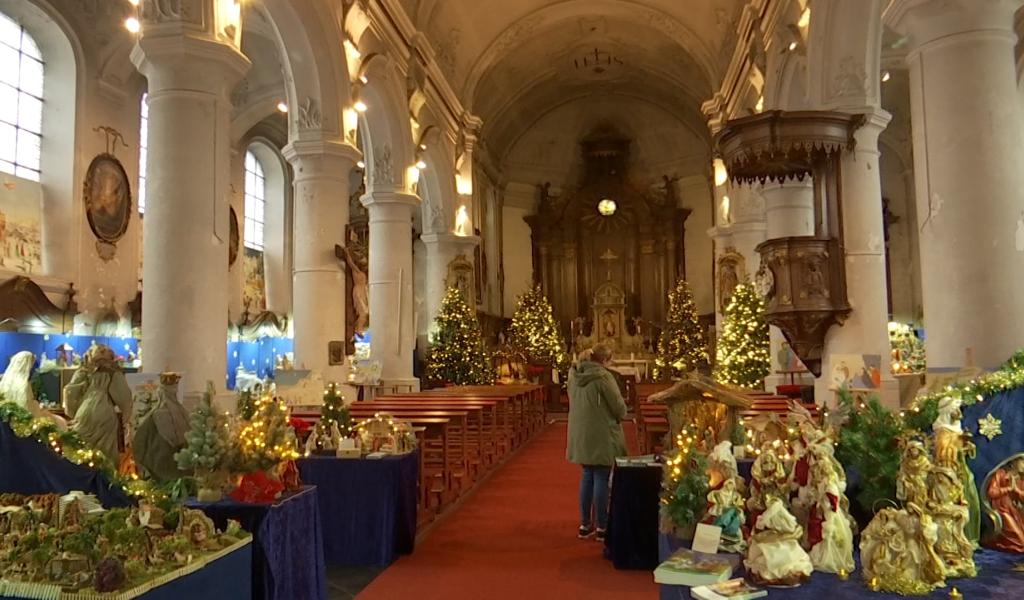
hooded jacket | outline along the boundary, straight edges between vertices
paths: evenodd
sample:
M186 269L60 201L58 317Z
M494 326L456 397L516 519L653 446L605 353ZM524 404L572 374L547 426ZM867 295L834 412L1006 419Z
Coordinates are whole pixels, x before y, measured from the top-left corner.
M612 373L596 362L583 361L570 370L568 386L569 398L569 411L567 459L575 464L610 466L614 464L614 458L627 454L621 420L625 418L627 408Z

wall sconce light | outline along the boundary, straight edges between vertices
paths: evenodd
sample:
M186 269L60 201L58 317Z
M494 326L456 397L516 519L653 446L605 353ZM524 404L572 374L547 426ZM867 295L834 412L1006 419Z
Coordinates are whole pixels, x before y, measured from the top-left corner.
M361 100L356 100L354 104L353 103L353 108L357 111L361 113L366 111L369 107Z
M344 49L349 58L353 59L357 59L361 57L361 53L356 47L354 43L349 39L346 38L343 42Z
M283 101L279 101L276 107L279 112L284 113L288 113L288 105Z
M358 112L352 108L347 108L343 110L343 126L346 138L351 141L355 140L358 127Z
M420 170L424 170L427 168L427 164L421 159L420 159L415 163L415 167Z
M456 213L455 231L455 235L461 236L465 237L471 235L471 230L470 221L467 208L465 205L460 205Z
M455 176L457 194L462 195L472 195L473 191L473 183L471 178L463 176L462 174L456 173Z
M797 26L802 29L806 29L809 25L810 21L810 7L808 6L802 12L797 23Z
M125 28L131 33L135 34L139 32L141 28L141 24L137 18L133 16L125 19L124 24Z
M366 165L364 161L363 160L359 160L356 164L357 168L361 169L365 169L366 167Z
M882 75L881 80L883 83L888 81L891 79L891 75L889 71L887 70L888 71L884 71Z
M764 99L763 95L759 97L754 107L755 111L755 112L760 113L763 111L764 107Z

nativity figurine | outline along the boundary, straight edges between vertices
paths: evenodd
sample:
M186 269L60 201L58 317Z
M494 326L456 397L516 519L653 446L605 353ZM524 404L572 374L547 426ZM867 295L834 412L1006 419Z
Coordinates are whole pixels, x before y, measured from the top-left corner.
M913 503L919 506L925 506L928 496L928 476L932 467L932 462L923 442L916 440L911 440L904 445L899 471L896 480L896 498L904 504Z
M118 410L126 429L132 412L132 393L112 349L105 345L95 345L87 351L81 366L64 389L64 410L72 420L71 428L79 434L85 442L115 464L119 462L118 442L122 427L119 420ZM123 439L132 439L127 434Z
M862 533L860 543L860 552L864 582L872 584L872 589L907 595L923 595L945 586L945 572L944 565L935 548L938 535L937 524L917 505L911 502L904 510L887 507L879 511Z
M154 401L149 411L145 414L140 416L132 446L136 464L141 467L149 477L159 481L167 481L184 476L173 455L186 446L186 435L190 427L188 413L178 399L178 386L181 376L177 373L165 372L160 375L159 385L154 393Z
M992 471L988 478L984 489L988 503L987 512L993 523L993 532L985 541L985 545L1005 552L1024 553L1024 454L1016 454Z
M855 568L853 553L853 534L854 523L848 512L848 501L845 495L846 482L842 467L832 460L831 445L820 444L811 451L815 458L811 468L811 480L815 483L812 492L813 504L810 511L809 527L813 528L813 533L808 533L809 556L816 570L829 573L852 572Z
M811 559L800 545L803 532L793 515L788 512L782 500L770 496L767 508L757 519L744 562L749 580L758 585L793 586L807 581L814 569Z
M721 528L721 536L719 546L719 551L741 553L746 549L743 528L745 520L743 509L745 502L743 497L737 488L736 478L727 478L721 484L719 488L708 493L707 500L708 504L706 522Z
M978 573L972 556L976 546L967 538L966 531L969 518L969 511L958 473L954 468L935 465L929 474L929 497L926 509L937 525L937 534L936 551L944 563L946 578L973 577Z
M763 446L752 466L751 473L752 478L750 496L747 502L747 509L752 523L758 516L766 510L769 499L774 497L787 502L789 497L788 476L785 464L779 457L775 445L768 443Z
M968 519L965 532L969 540L976 545L980 538L980 526L981 518L980 499L973 475L967 464L967 459L975 456L976 450L970 432L964 431L961 425L961 400L948 396L939 401L939 413L933 424L935 462L936 466L954 469L959 480L968 511Z
M31 373L35 360L35 355L29 351L21 351L12 356L0 382L0 401L13 403L25 409L35 417L48 419L52 421L62 430L68 429L64 419L42 408L35 395L31 381Z

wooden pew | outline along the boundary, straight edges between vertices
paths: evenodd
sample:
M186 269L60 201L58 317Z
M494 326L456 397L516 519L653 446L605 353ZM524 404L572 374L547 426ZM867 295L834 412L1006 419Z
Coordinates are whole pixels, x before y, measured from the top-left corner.
M669 426L667 414L667 405L660 403L644 402L637 403L635 418L637 429L637 436L640 454L653 453L661 439L669 430Z
M383 397L372 401L372 406L382 412L387 412L393 409L410 408L425 408L449 410L469 409L473 411L480 409L480 418L471 420L469 427L470 441L476 452L475 459L479 468L486 468L496 463L500 459L498 438L501 432L501 419L499 413L499 402L492 400L472 400L439 398L427 400L413 397Z

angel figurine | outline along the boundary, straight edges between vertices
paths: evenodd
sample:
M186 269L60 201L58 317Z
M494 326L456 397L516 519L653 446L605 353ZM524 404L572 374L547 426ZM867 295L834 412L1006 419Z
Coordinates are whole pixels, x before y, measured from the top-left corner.
M852 572L855 568L853 556L853 523L848 513L848 502L844 494L846 483L841 467L837 468L830 458L831 446L822 445L815 448L816 459L811 468L814 483L813 496L815 500L811 512L812 518L810 522L817 528L816 540L810 547L809 555L816 570L823 572L837 573L841 571Z
M72 429L77 432L85 442L116 464L119 460L118 443L121 426L118 421L117 410L122 416L127 429L132 413L132 394L113 350L106 345L98 344L91 347L86 353L81 366L64 389L64 410L72 419ZM127 432L123 439L131 439Z
M966 536L965 531L969 517L969 512L957 472L953 468L936 465L932 468L928 479L929 493L926 509L938 526L936 550L944 562L946 577L974 577L977 572L973 557L975 546Z
M770 496L766 510L756 521L755 532L752 536L744 563L749 578L757 585L775 585L790 586L799 584L808 580L814 568L810 558L798 542L804 533L793 515L788 512L782 500Z
M980 526L981 518L980 499L973 475L967 464L967 459L973 457L976 452L976 446L971 440L971 434L963 430L961 423L961 399L946 396L939 403L939 413L933 424L934 440L935 466L954 469L961 487L968 511L968 518L965 528L966 537L976 546L980 538Z

